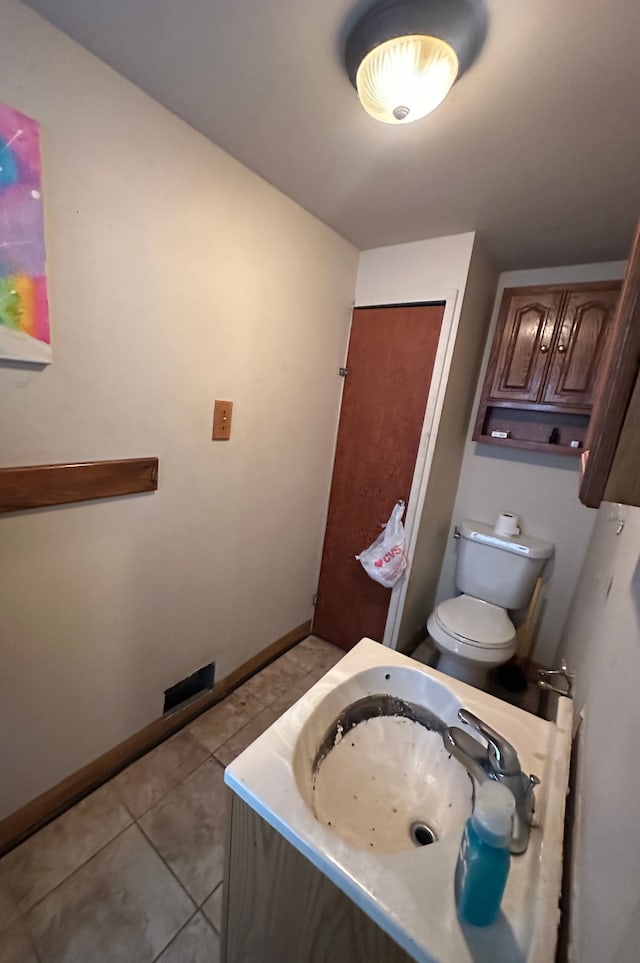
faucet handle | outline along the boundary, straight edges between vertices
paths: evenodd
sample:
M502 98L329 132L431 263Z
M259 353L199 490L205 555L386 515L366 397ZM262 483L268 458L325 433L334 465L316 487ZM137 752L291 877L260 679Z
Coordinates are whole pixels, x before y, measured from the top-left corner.
M458 716L461 721L475 729L488 742L488 752L494 771L501 775L512 775L520 772L520 764L516 750L508 741L482 720L466 709L462 708L458 712Z

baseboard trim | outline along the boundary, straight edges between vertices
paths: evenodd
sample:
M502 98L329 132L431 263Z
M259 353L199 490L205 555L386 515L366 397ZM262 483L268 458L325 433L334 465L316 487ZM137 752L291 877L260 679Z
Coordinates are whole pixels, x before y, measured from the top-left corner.
M119 744L39 796L0 822L0 856L17 846L29 836L106 782L127 766L188 724L201 714L223 699L242 683L273 661L309 634L311 623L310 619L285 634L214 685L211 691L171 714L155 720Z

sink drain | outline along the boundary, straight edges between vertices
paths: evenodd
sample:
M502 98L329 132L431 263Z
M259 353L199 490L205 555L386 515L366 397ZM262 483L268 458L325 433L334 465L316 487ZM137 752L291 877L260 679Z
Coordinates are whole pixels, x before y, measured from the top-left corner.
M424 823L424 822L413 822L410 828L409 833L412 840L417 846L426 846L438 840L437 837L433 830Z

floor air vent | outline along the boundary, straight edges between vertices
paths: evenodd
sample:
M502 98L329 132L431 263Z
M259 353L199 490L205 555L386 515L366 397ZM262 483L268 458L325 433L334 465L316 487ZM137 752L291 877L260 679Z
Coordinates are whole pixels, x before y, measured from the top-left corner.
M183 706L214 687L215 661L204 666L189 676L164 691L164 715Z

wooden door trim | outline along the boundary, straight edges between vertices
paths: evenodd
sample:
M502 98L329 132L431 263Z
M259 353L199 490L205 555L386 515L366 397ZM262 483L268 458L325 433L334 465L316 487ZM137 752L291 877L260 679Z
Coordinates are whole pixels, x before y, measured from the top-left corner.
M374 304L354 304L352 308L352 315L354 310L379 310L397 308L415 308L419 307L446 306L446 300L443 296L431 299L415 301L389 302Z

